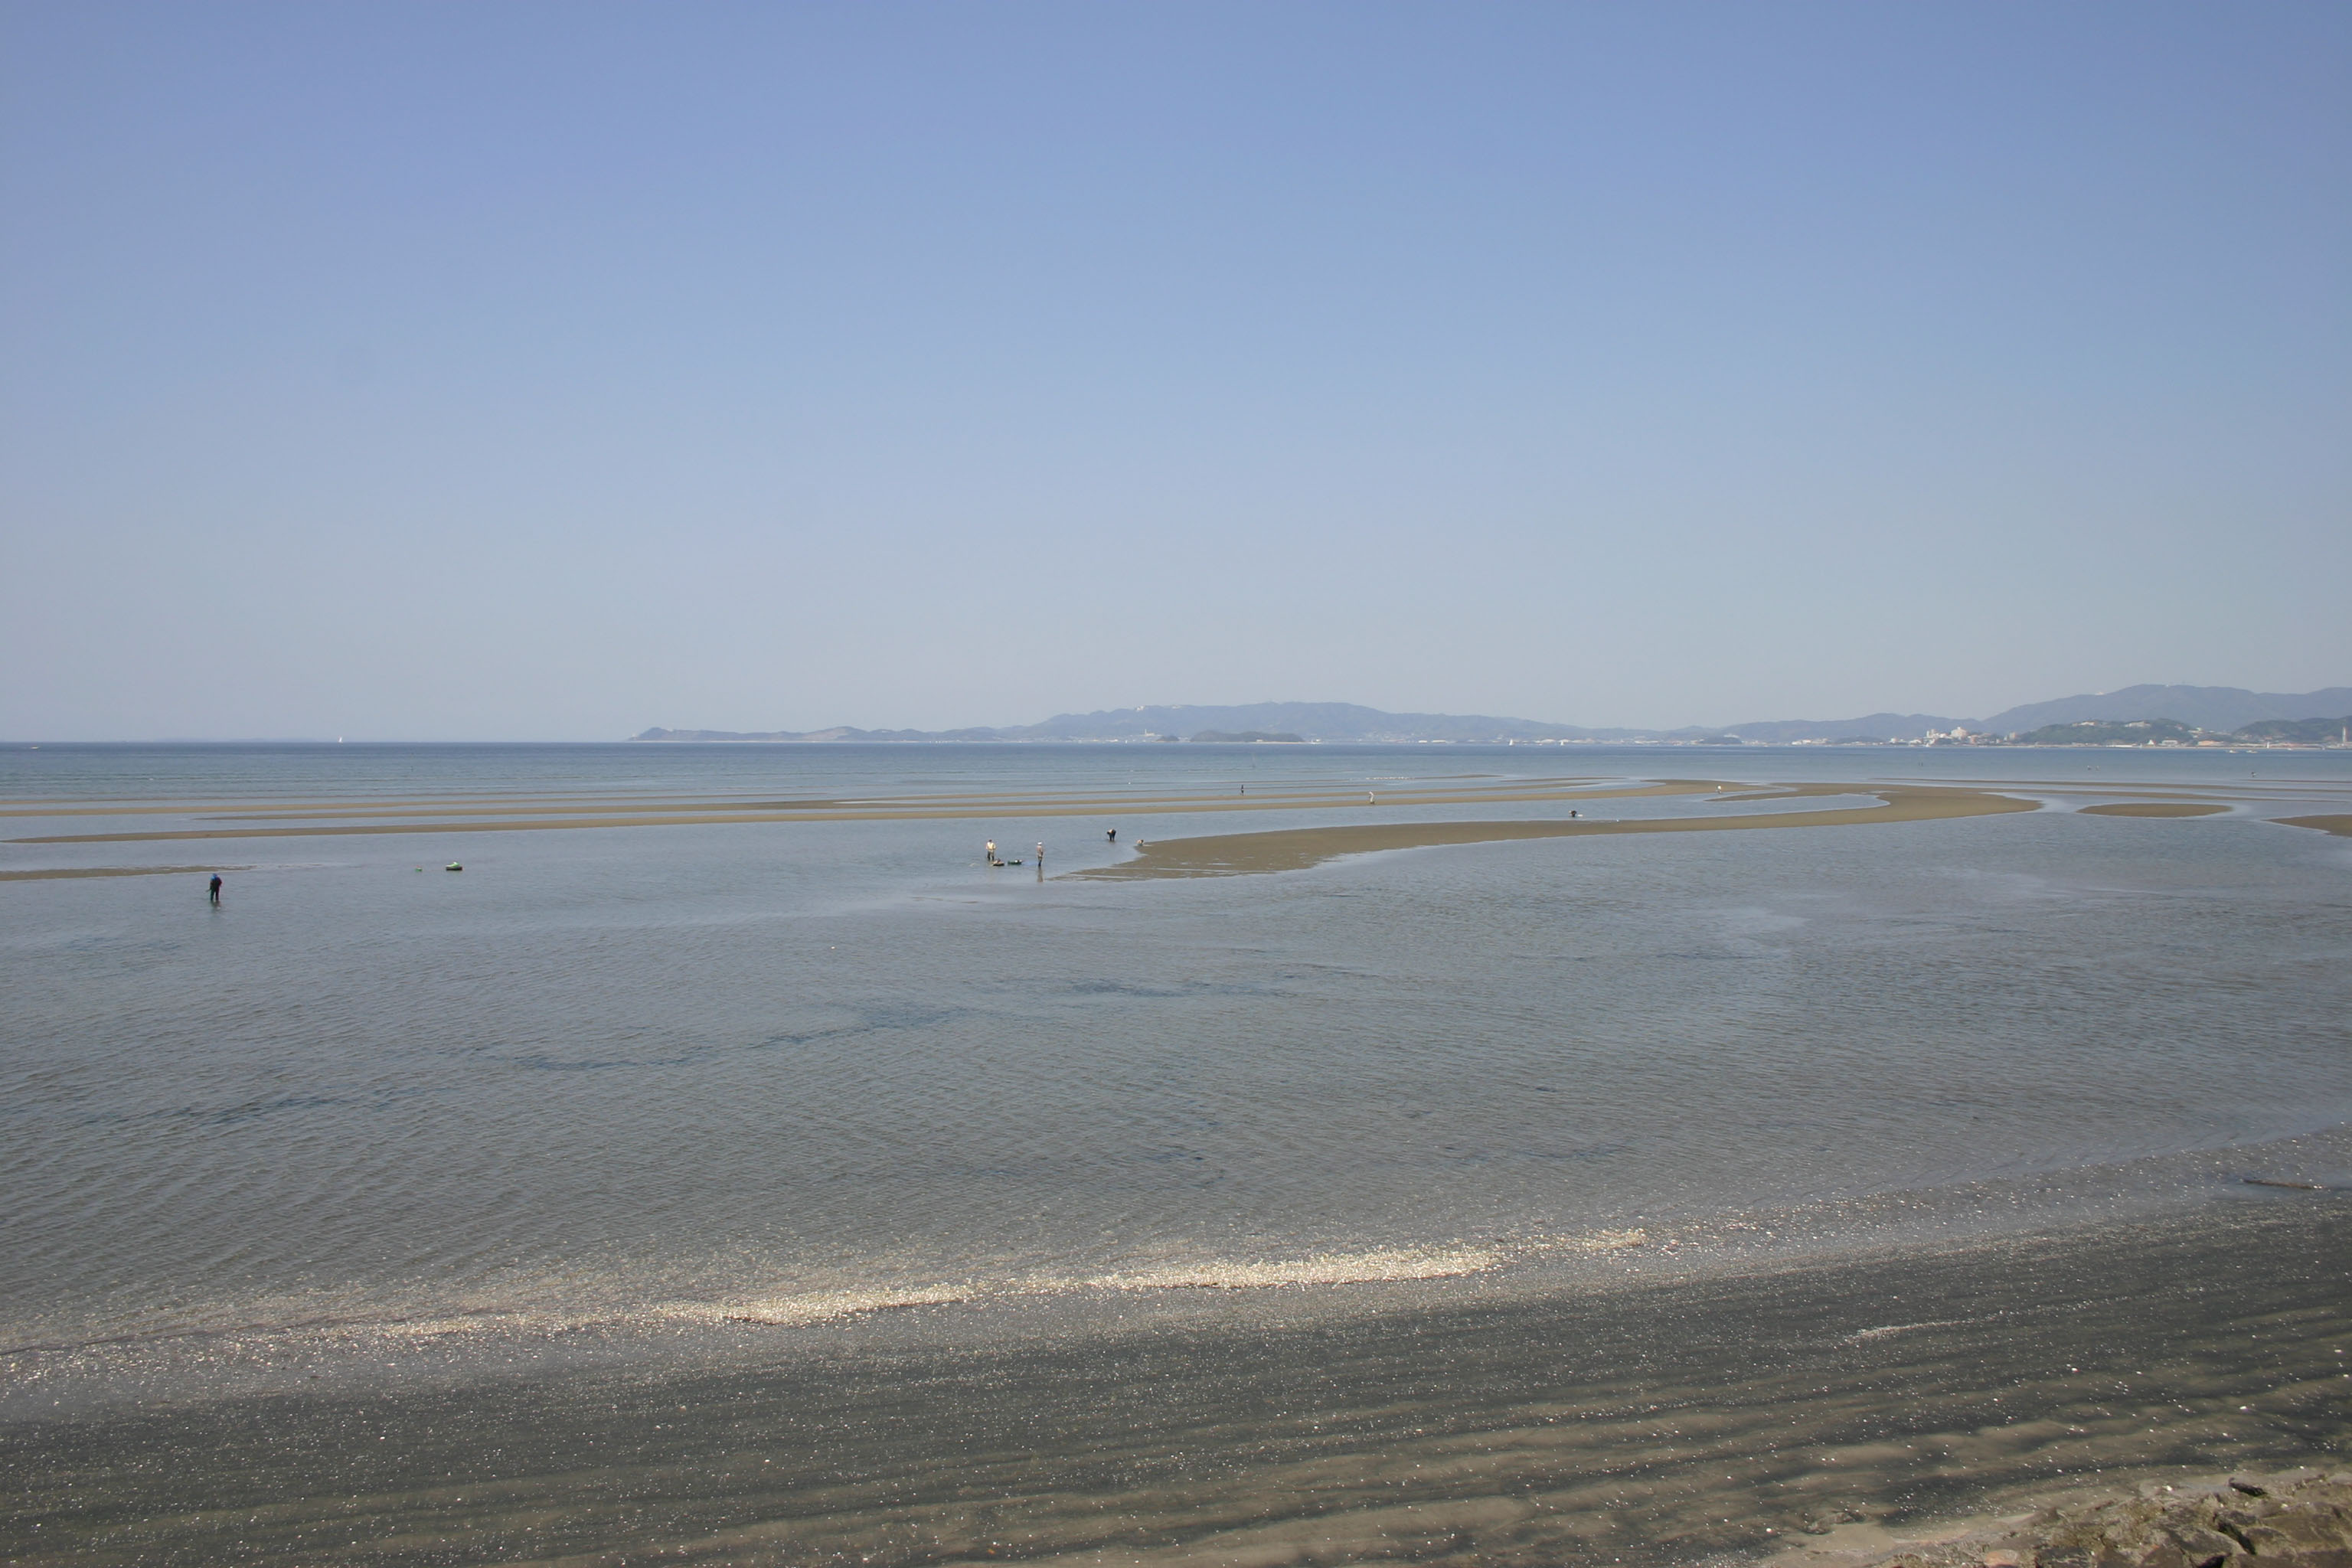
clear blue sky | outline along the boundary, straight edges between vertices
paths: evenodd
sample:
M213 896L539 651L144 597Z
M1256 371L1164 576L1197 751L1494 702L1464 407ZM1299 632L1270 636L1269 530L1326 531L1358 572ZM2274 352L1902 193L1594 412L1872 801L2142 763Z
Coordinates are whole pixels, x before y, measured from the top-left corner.
M7 3L0 20L0 736L621 737L648 724L731 728L1010 723L1097 706L1295 699L1661 726L1913 708L1958 715L2148 679L2305 690L2352 674L2352 5L131 5Z

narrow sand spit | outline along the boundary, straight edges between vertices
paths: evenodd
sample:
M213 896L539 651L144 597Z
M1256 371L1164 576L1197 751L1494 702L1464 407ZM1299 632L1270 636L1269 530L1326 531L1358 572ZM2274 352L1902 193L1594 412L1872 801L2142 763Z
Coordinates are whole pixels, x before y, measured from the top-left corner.
M2289 818L2273 819L2289 826L2315 829L2336 837L2352 837L2352 815L2324 815Z
M1154 841L1126 863L1067 873L1072 879L1100 879L1244 875L1305 868L1339 857L1391 849L1565 837L1842 826L1935 820L2038 810L2037 803L1975 789L1847 784L1801 785L1769 793L1725 797L1745 802L1829 795L1872 795L1885 805L1805 812L1728 814L1706 817L1616 821L1567 820L1367 824Z

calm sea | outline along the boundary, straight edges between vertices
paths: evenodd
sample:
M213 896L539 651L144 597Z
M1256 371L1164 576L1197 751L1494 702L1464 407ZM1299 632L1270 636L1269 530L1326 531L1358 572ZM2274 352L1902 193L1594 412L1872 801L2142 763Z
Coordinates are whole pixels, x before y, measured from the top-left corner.
M954 1298L1104 1300L1168 1283L1396 1279L1509 1268L1877 1195L2025 1190L2045 1178L2268 1143L2352 1122L2352 842L2262 820L2348 798L2352 755L1393 747L49 747L0 751L8 838L187 825L186 802L454 800L522 795L1042 798L1077 791L1225 795L1320 784L1365 791L1444 778L2007 779L2053 803L2041 813L1880 826L1520 842L1381 854L1276 876L1114 884L1055 879L1141 839L1364 818L1324 812L1029 815L373 837L0 846L0 867L234 864L216 910L198 873L0 884L0 1332L13 1408L43 1407L129 1366L152 1389L241 1355L251 1364L375 1364L389 1335L656 1335L745 1317L789 1329L860 1307ZM2246 803L2194 821L2083 816L2059 790L2161 784L2231 789ZM982 864L984 838L1021 852L1045 842L1048 876ZM1623 816L1694 810L1670 798L1612 803Z

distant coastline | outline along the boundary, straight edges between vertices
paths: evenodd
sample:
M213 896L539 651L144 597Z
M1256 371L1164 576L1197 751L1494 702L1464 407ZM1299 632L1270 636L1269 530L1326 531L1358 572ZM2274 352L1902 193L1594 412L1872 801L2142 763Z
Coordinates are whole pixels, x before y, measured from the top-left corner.
M1275 702L1224 706L1166 705L1058 715L1036 724L929 731L837 726L804 731L649 728L629 740L647 743L823 744L1036 742L1474 744L1719 746L1723 745L1886 746L1991 745L2297 747L2352 745L2352 686L2296 694L2254 692L2242 689L2150 685L2022 705L1981 720L1884 711L1849 719L1762 721L1716 728L1695 726L1669 729L1593 728L1496 716L1392 712L1339 702Z

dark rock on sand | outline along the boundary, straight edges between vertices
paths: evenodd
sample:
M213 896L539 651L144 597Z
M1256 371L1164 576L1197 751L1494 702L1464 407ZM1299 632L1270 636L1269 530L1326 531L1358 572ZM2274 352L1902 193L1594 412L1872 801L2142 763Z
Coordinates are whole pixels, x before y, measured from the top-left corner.
M2226 1485L2179 1489L2152 1488L2132 1496L2080 1500L2042 1510L2026 1518L1929 1544L1912 1545L1869 1558L1868 1568L2352 1568L2352 1470L2326 1473L2306 1468L2274 1476L2230 1478Z

